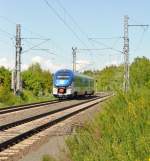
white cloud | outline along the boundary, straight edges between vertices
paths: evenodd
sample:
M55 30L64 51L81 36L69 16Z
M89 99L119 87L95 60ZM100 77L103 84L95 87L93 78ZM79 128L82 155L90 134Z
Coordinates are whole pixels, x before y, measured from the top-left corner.
M5 66L3 67L11 69L15 66L13 66L13 62L4 57L0 58L0 66Z
M41 64L45 61L44 60L43 58L39 56L36 56L31 59L32 63L37 63Z
M21 68L23 69L21 70L27 70L29 66L29 64L22 64Z
M111 55L109 59L110 59L108 62L107 61L105 65L108 66L114 65L117 66L120 64L119 61L118 57L115 55Z
M83 71L89 69L89 68L92 64L87 60L78 60L77 62L76 69L77 67L77 71Z
M47 59L43 57L39 56L35 56L30 59L32 60L27 63L23 63L21 64L21 68L22 70L26 70L32 63L39 63L43 69L50 70L51 72L55 72L60 69L69 69L67 68L71 69L73 67L69 65L71 64L70 63L62 64L54 63L52 59ZM87 60L81 60L77 61L77 71L83 71L90 68L91 65L89 61ZM12 69L14 68L14 62L9 60L8 58L2 57L4 58L0 58L0 66L3 66L7 68Z
M0 67L3 66L6 68L11 69L11 70L14 69L15 64L14 63L13 61L8 59L9 58L3 57L1 58L0 59ZM29 66L29 64L22 64L21 68L23 69L21 70L26 70Z
M63 64L59 64L53 63L51 59L47 59L43 57L39 56L36 56L31 59L32 63L39 63L43 69L46 69L52 71L50 72L54 72L58 70L58 69L67 68L68 68L67 65Z
M56 70L64 68L68 68L67 65L63 64L61 64L53 63L51 59L47 59L43 57L39 56L35 56L30 59L32 60L27 63L22 63L21 65L21 69L24 70L28 69L29 66L33 63L39 63L43 69L46 69L52 71L50 72L55 72ZM5 57L1 57L3 58L0 58L0 66L4 66L6 68L13 69L15 65L14 66L14 62L9 60L9 59Z

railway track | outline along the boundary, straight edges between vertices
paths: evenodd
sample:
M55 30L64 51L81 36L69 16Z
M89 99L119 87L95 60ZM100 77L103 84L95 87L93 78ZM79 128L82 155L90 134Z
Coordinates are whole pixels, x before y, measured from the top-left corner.
M88 100L84 102L79 103L75 105L68 106L60 109L54 110L48 113L45 113L41 115L38 115L34 117L32 117L7 124L4 125L0 127L0 161L3 160L8 160L7 153L8 150L10 155L10 150L14 145L15 144L21 143L24 139L24 141L29 139L36 134L41 132L75 115L80 112L85 110L99 103L100 102L105 100L109 98L111 96L105 96L103 97L98 97Z
M97 96L96 98L90 99L83 102L80 102L75 104L60 108L52 110L48 112L44 113L34 116L19 120L9 123L3 124L5 125L0 125L0 131L6 130L6 129L14 127L25 123L28 122L38 119L43 118L41 117L45 117L47 116L58 112L63 111L67 109L75 107L83 104L84 103L90 102L91 101L97 99Z
M21 111L27 109L36 108L42 106L42 107L45 106L58 103L67 101L71 101L67 99L61 100L56 99L56 100L45 101L41 102L32 103L20 105L11 106L3 108L0 108L0 115L3 114L11 113L12 112ZM104 95L100 96L103 97L103 96Z
M35 103L26 104L14 106L11 106L0 109L0 114L4 114L13 112L18 111L19 111L32 108L36 108L40 106L42 106L58 103L63 101L58 100L52 100L50 101L46 101ZM64 101L66 100L62 100Z

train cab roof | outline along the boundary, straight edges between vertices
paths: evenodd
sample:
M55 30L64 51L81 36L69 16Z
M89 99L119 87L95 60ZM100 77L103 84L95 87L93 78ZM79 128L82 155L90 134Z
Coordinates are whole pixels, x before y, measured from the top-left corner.
M54 75L54 76L63 75L69 76L73 78L75 77L79 77L93 80L93 78L89 76L82 74L81 74L77 72L73 72L72 70L68 69L61 69L57 71Z

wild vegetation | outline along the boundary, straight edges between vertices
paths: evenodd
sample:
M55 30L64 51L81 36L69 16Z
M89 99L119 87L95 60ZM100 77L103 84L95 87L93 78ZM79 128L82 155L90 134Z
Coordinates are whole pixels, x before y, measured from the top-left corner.
M35 96L44 95L49 95L51 93L52 87L52 75L49 71L45 70L42 70L42 69L38 63L34 64L33 64L27 69L29 70L24 71L22 74L23 84L23 88L30 91L33 91L33 93Z
M135 160L140 161L148 161L150 152L150 148L149 127L148 119L150 112L149 110L150 102L148 101L150 96L150 90L144 89L144 91L140 90L137 90L126 95L120 93L108 103L105 106L102 112L96 117L92 123L87 125L82 129L77 129L77 134L67 140L67 142L70 152L71 160L76 161L103 161L107 160L112 161L131 161Z
M39 64L32 64L28 69L22 72L22 77L23 91L19 97L14 96L13 92L11 89L11 71L3 67L0 67L0 106L2 107L10 105L27 103L30 102L34 102L48 100L52 98L51 92L52 88L52 75L49 71L45 70L42 69Z
M89 123L85 124L83 128L76 129L77 133L67 139L67 145L69 150L67 156L69 156L69 160L76 161L148 161L150 152L150 138L149 134L150 124L149 120L150 112L150 100L149 102L150 94L150 60L144 57L142 58L136 58L130 67L130 90L126 93L119 89L119 90L115 87L121 87L122 83L122 78L119 74L123 67L108 67L101 71L97 77L102 79L99 79L98 83L102 82L104 85L97 85L101 88L110 89L116 90L116 95L103 106L103 110L95 116L95 118ZM117 78L121 78L118 80L114 80ZM111 77L111 80L107 79ZM93 74L91 73L88 71L89 74ZM113 74L110 72L112 70Z
M115 89L116 88L122 89L120 88L122 88L123 76L123 65L117 66L119 67L115 66L112 65L112 66L107 67L102 70L95 71L91 72L93 71L84 71L84 74L94 77L96 81L96 90L99 91L111 91Z

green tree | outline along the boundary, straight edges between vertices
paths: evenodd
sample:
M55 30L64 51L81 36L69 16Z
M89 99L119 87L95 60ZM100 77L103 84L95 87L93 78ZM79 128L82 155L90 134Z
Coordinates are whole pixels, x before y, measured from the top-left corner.
M130 80L132 85L135 85L139 87L145 86L150 87L150 60L148 58L144 57L141 58L137 57L131 65L130 68Z
M34 95L38 96L39 95L43 95L51 92L52 86L52 76L50 72L48 71L42 70L42 69L38 63L34 64L33 64L27 69L29 70L27 70L22 73L23 83L23 88L27 89L28 90L33 91Z
M91 76L97 80L97 85L98 89L96 90L101 91L106 91L115 90L113 89L117 88L121 89L122 88L123 76L123 67L121 64L120 66L116 67L118 66L111 66L107 67L102 70L93 71L89 71L89 70L84 72L84 74Z
M9 90L10 88L11 76L11 72L7 69L4 67L0 67L0 86L3 86L8 88Z

